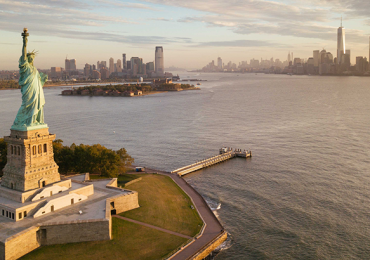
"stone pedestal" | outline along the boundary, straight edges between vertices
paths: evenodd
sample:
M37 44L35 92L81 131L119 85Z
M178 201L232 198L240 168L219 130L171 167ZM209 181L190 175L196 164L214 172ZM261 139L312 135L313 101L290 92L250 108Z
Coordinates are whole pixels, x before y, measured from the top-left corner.
M3 171L4 174L2 178L1 186L23 192L44 187L46 185L60 181L60 176L58 171L58 167L54 160L54 157L52 141L55 139L55 135L49 133L48 128L44 128L42 129L23 131L11 130L11 135L4 138L7 143L7 163Z

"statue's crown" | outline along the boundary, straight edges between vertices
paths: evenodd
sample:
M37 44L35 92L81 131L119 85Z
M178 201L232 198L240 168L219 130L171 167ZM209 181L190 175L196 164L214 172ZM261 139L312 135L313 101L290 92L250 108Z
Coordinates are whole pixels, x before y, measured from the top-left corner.
M38 52L38 51L33 50L33 51L27 53L27 56L31 56L32 55L36 56Z

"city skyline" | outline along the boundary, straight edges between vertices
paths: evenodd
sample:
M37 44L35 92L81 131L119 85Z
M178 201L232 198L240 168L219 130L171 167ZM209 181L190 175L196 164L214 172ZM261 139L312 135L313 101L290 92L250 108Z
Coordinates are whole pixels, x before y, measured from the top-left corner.
M63 67L66 55L77 60L77 67L82 69L85 63L93 64L98 60L104 60L108 57L118 57L124 53L131 53L146 60L152 60L152 45L159 45L166 49L166 67L173 66L188 68L200 68L211 59L219 57L236 62L258 58L268 59L270 56L285 61L287 51L293 51L296 57L307 58L311 56L312 50L325 48L336 56L337 29L340 25L340 17L343 16L343 25L346 29L346 47L351 50L351 63L355 63L356 56L369 56L370 21L367 17L370 5L357 0L345 3L338 1L313 1L309 2L284 0L267 2L259 0L238 2L236 1L226 2L218 0L199 3L194 1L183 2L176 0L163 2L156 0L135 2L102 0L84 1L67 0L62 2L41 0L19 1L0 0L1 15L0 26L2 53L0 57L0 70L16 70L21 46L20 32L26 26L30 33L30 47L40 51L34 63L38 68L45 69L55 66Z
M365 75L369 76L370 72L369 62L367 57L360 56L356 56L356 61L354 65L351 64L351 50L346 48L345 28L343 26L341 17L341 23L337 30L337 46L336 57L329 51L328 53L324 48L321 50L313 50L312 56L307 59L294 56L293 52L289 51L286 62L279 59L270 58L270 60L261 58L261 63L259 60L251 59L249 65L247 61L242 61L237 64L230 61L226 64L222 62L222 57L217 57L217 66L214 60L213 60L201 69L196 71L207 72L258 72L278 74L287 74L291 75L295 74L302 75L344 75L349 76L356 75L358 76ZM370 56L370 36L369 38L369 58Z

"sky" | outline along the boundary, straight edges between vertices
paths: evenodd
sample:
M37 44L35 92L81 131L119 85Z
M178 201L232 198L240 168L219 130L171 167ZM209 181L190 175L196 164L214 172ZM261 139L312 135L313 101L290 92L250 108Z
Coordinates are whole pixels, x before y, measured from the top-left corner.
M279 59L285 62L289 51L294 53L294 57L298 57L306 59L312 56L312 51L324 48L336 57L336 37L341 18L346 31L346 49L351 49L351 62L355 63L355 56L369 56L370 15L370 1L366 0L232 0L149 0L145 1L101 0L0 0L0 70L17 70L22 48L21 34L24 27L28 28L29 36L28 49L39 51L34 63L38 69L50 69L50 67L64 67L64 61L66 57L77 60L77 68L82 69L85 63L94 64L98 61L109 61L109 58L122 59L122 53L126 53L127 57L142 57L144 62L154 61L155 46L163 46L165 67L173 66L190 69L200 68L221 56L224 63L231 61L237 63L253 59Z

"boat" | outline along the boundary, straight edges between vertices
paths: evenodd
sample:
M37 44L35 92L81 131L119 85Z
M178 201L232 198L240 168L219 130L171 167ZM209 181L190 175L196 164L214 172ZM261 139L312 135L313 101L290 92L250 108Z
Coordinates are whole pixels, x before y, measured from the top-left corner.
M197 83L196 85L201 85L201 83Z

